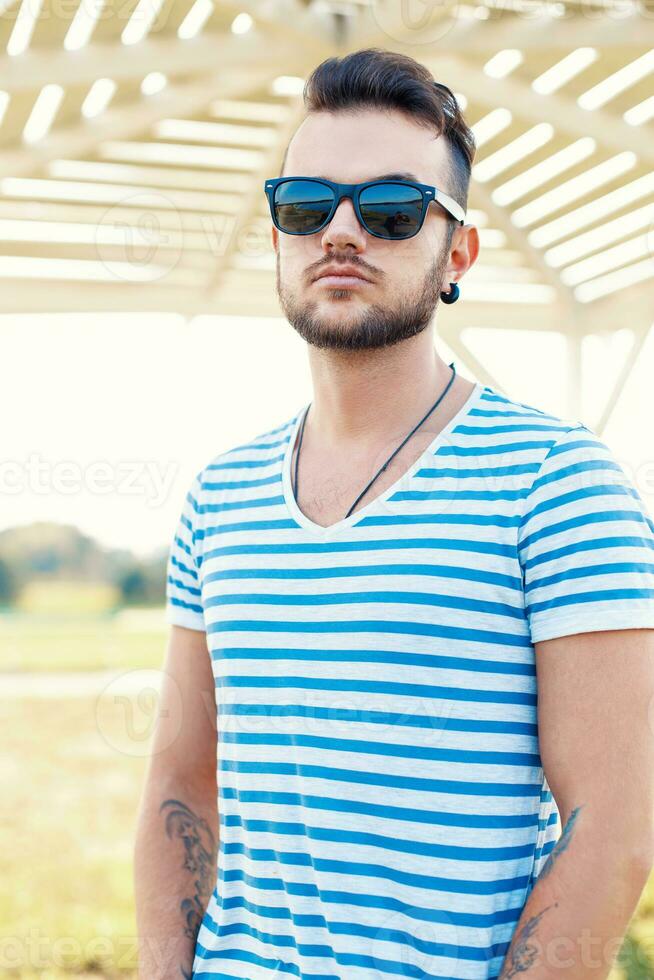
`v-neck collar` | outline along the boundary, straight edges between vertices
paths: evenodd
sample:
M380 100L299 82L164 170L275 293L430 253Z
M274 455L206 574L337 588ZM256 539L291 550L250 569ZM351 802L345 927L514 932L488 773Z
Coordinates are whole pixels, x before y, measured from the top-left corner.
M291 476L291 460L298 429L307 406L298 413L292 422L290 434L282 462L282 491L286 507L299 526L320 540L328 540L340 532L357 524L365 518L374 513L404 484L408 482L439 448L445 438L466 415L479 399L486 386L480 382L476 382L467 399L459 410L437 435L405 473L381 494L348 516L326 527L313 522L300 510L293 494Z

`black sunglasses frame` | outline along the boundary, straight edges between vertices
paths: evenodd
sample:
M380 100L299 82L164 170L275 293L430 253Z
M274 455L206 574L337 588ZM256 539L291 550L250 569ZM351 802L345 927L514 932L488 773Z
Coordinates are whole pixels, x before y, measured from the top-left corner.
M301 235L315 234L322 230L331 220L342 199L346 197L351 200L358 220L367 233L385 240L405 241L418 234L424 223L429 204L434 203L440 204L443 209L461 225L465 223L465 211L455 200L435 186L415 182L396 179L392 180L374 180L352 184L334 182L324 178L304 176L288 176L269 179L265 181L264 188L268 200L271 217L276 228L284 234ZM379 235L368 227L361 213L359 199L361 192L369 186L398 184L419 190L422 200L421 213L416 230L410 235L396 237ZM289 232L280 226L275 215L275 195L277 187L282 184L294 180L311 181L326 186L334 192L334 201L325 219L316 229L306 232Z

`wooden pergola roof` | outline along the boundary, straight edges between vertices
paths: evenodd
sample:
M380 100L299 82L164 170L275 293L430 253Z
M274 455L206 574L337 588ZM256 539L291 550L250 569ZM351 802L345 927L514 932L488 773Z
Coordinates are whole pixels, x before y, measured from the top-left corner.
M5 0L0 26L0 217L2 306L5 312L144 311L279 316L264 178L278 172L282 153L302 114L301 83L314 66L328 56L372 45L410 53L455 91L479 140L467 217L480 228L482 252L464 281L465 299L439 315L439 332L481 378L495 382L463 341L461 330L468 325L565 332L570 347L564 380L573 392L579 376L583 335L627 327L634 331L634 344L596 429L602 431L654 318L654 47L654 2L489 0L429 5L393 0L266 0L69 0Z

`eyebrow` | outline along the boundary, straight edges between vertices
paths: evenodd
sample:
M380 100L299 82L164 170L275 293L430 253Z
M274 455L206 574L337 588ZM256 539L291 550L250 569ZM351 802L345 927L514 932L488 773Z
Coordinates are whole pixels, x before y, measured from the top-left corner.
M373 176L367 179L370 181L385 180L411 181L419 183L422 182L417 176L409 172L392 172ZM324 175L314 175L319 179L331 180L332 179ZM362 184L368 181L361 181Z

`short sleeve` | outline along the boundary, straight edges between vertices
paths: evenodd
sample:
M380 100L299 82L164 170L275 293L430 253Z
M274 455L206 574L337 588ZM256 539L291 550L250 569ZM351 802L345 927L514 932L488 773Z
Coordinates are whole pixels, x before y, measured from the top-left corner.
M197 474L187 492L183 503L169 551L167 568L165 622L197 630L206 631L201 594L200 579L200 560L197 552L198 526L200 507L201 474Z
M604 442L583 424L563 431L551 446L524 501L518 533L518 556L522 571L525 606L532 642L583 632L629 628L654 628L654 525L639 494Z

